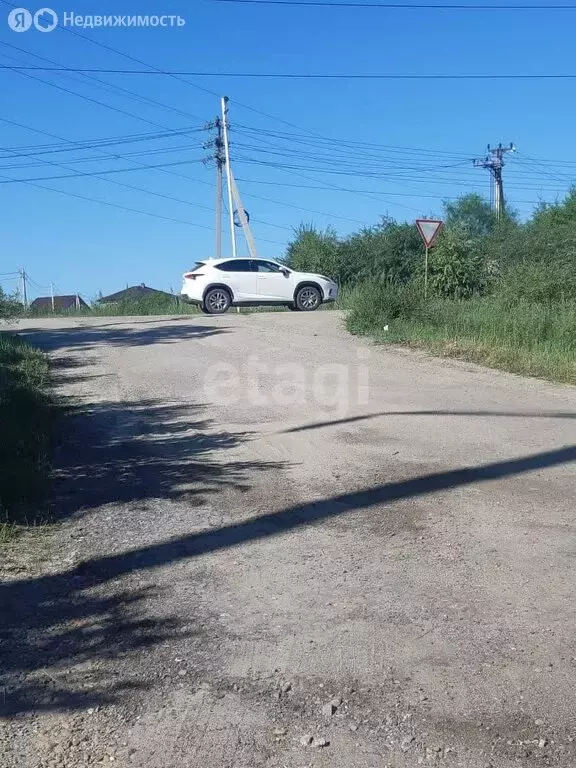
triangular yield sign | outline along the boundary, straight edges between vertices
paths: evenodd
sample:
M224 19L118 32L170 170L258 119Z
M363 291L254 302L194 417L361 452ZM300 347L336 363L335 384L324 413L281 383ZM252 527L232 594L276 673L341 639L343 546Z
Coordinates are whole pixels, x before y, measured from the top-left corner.
M430 248L443 225L442 220L435 220L422 219L415 221L421 236L426 246Z

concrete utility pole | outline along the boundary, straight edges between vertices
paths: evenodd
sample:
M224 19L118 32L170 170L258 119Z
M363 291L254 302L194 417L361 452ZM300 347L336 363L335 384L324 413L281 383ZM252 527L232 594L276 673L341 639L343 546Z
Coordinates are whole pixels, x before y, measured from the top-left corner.
M55 300L54 287L54 283L52 282L50 283L51 291L51 303L52 311L54 314L55 310Z
M28 309L27 288L27 277L25 269L21 267L20 271L21 287L21 292L24 309Z
M236 203L236 209L247 243L251 259L257 259L258 256L254 239L249 225L248 216L243 206L238 187L232 172L231 171L230 176L232 183L233 196Z
M506 153L515 151L515 147L512 142L507 148L500 144L494 148L488 145L488 155L483 159L475 159L473 162L475 167L481 167L490 171L493 182L491 189L491 205L496 214L496 218L499 222L504 212L505 204L502 173L504 165L504 157Z
M227 120L228 110L227 105L228 101L228 97L222 97L221 101L222 117L222 122L225 156L227 179L228 203L229 208L230 226L232 253L233 258L237 258L236 238L233 203L231 173Z
M217 134L215 141L215 145L216 179L216 259L222 259L222 212L223 174L223 167L225 163L224 146L222 126L222 121L220 117L216 117L215 123Z

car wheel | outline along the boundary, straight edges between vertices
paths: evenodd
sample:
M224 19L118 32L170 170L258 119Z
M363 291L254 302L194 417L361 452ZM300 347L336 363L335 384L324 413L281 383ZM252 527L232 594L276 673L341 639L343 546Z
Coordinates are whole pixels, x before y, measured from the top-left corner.
M296 308L301 311L313 311L317 309L321 302L321 296L319 290L313 286L304 286L298 290L296 297Z
M224 288L211 288L206 294L204 298L203 311L208 314L223 314L228 310L231 304L231 297L228 291Z
M299 308L294 304L290 304L289 306L288 304L288 309L291 311L299 311Z

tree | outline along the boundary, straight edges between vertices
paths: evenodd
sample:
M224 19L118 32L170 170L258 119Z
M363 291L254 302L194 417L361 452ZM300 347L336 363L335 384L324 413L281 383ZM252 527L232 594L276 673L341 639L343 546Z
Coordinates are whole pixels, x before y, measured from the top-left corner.
M453 201L443 201L445 223L448 228L458 228L466 232L470 238L478 238L490 234L496 226L497 220L488 202L478 194L467 194Z
M438 240L436 246L432 249L429 265L429 283L433 293L444 298L459 299L470 298L483 292L486 286L486 277L483 260L475 244L466 231L454 228L445 230Z
M422 247L416 228L409 224L400 224L389 218L383 218L380 224L374 227L365 228L345 239L341 245L341 277L343 284L357 284L372 279L389 284L401 284L410 280L418 263L421 259Z
M7 295L0 286L0 320L8 320L20 314L23 308L21 304L16 297Z
M329 228L323 232L318 230L311 224L301 224L295 232L295 238L288 245L286 257L288 265L295 270L300 271L326 274L331 277L338 277L340 272L339 251L339 242L335 231Z

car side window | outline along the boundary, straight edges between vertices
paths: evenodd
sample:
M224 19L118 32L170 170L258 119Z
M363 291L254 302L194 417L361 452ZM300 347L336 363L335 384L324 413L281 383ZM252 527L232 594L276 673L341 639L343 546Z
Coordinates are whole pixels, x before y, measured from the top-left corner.
M252 271L250 261L246 259L235 259L216 265L216 269L226 272L248 272Z
M278 265L271 262L256 260L253 263L256 271L260 273L280 273L280 268Z

